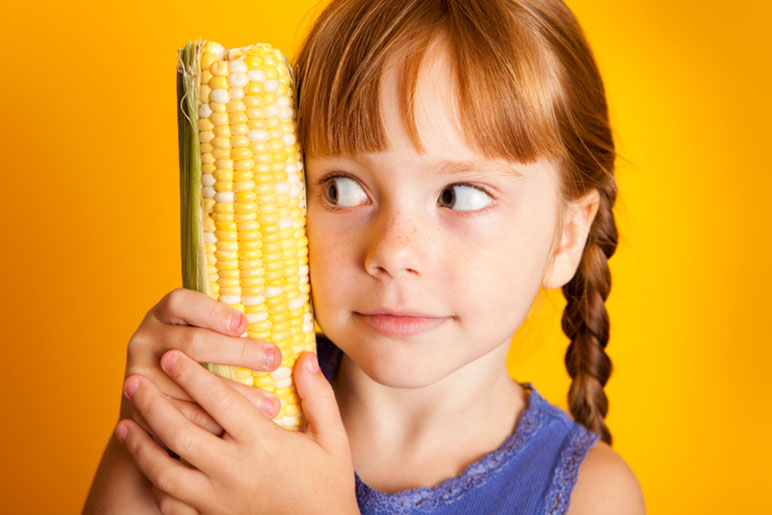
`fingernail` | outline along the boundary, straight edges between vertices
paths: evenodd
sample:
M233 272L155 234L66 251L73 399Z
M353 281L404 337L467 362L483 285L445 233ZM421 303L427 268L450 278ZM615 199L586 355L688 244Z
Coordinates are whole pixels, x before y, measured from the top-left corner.
M168 371L174 364L178 360L178 355L175 351L167 354L161 359L161 365L163 369Z
M115 431L115 434L117 438L120 442L123 442L128 432L128 427L124 424L118 424Z
M276 366L280 362L282 357L280 351L276 348L271 348L266 351L264 358L265 360L265 365L268 370L273 370Z
M132 377L125 382L124 389L125 396L130 399L135 392L139 386L139 379Z
M313 358L308 359L306 363L306 367L308 371L312 373L316 373L320 371L320 370L318 362L316 354L315 356L314 354Z
M232 317L230 326L232 331L238 331L242 324L242 320L243 316L242 314L239 314Z
M274 415L275 410L274 406L277 399L271 397L267 397L269 398L264 399L262 409L263 412L266 416L271 417Z

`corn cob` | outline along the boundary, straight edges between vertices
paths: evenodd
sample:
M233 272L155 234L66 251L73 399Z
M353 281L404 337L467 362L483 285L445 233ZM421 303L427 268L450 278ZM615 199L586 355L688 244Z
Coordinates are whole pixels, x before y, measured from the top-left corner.
M305 194L302 156L296 137L292 72L284 55L266 43L227 50L213 41L189 42L180 52L177 78L180 164L182 262L184 287L203 292L246 314L249 327L243 336L270 341L279 346L283 358L280 367L271 373L215 364L203 364L212 372L227 378L276 393L281 401L281 409L274 422L290 430L303 430L305 423L291 376L295 360L303 351L315 351L315 333L309 293L307 238L305 234Z

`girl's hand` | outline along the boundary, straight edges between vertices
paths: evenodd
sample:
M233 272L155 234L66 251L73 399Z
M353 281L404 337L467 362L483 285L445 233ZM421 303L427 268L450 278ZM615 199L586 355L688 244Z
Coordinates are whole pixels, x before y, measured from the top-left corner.
M146 315L128 343L125 377L135 374L140 374L151 380L158 388L161 394L187 418L208 431L218 435L223 433L223 428L203 410L173 381L161 369L159 364L162 354L171 349L180 349L196 361L241 366L260 371L271 371L277 368L281 361L281 352L273 343L239 337L247 328L246 317L236 310L202 293L187 289L178 288L165 295ZM225 382L248 398L254 405L265 409L266 416L273 417L278 411L278 402L275 395L222 378ZM120 418L132 418L141 426L153 434L146 422L124 397L121 406Z
M124 444L139 468L154 485L156 502L163 513L358 513L354 476L348 441L332 388L319 370L316 354L305 353L296 361L294 379L308 423L307 433L298 433L285 430L267 418L246 398L179 350L165 353L161 362L166 373L226 431L220 438L191 422L176 406L159 391L152 380L141 375L132 375L125 382L125 392L161 441L193 467L188 466L172 458L133 420L123 420L116 426L116 435Z

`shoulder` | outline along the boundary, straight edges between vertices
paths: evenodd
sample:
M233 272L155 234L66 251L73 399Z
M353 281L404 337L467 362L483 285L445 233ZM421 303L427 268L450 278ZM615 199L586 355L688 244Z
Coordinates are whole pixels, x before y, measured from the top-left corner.
M577 483L572 491L568 515L577 515L601 513L614 513L636 515L645 513L645 505L642 491L637 479L630 467L608 444L599 440L588 452L578 471Z

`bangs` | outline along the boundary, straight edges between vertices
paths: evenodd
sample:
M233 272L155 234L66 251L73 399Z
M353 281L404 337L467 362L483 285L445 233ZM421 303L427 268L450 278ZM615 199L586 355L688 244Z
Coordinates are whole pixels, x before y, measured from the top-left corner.
M468 0L429 0L397 2L374 2L366 1L344 3L337 8L324 11L309 34L296 62L295 71L298 95L298 136L301 147L308 155L353 155L387 150L387 141L380 117L379 92L382 76L387 66L396 66L402 117L416 152L425 153L416 127L414 105L416 84L423 60L434 58L426 52L436 41L448 54L462 130L468 146L487 158L528 163L542 157L559 160L565 156L557 119L561 78L555 74L562 69L550 52L536 19L523 6L511 5L506 10L492 2Z

